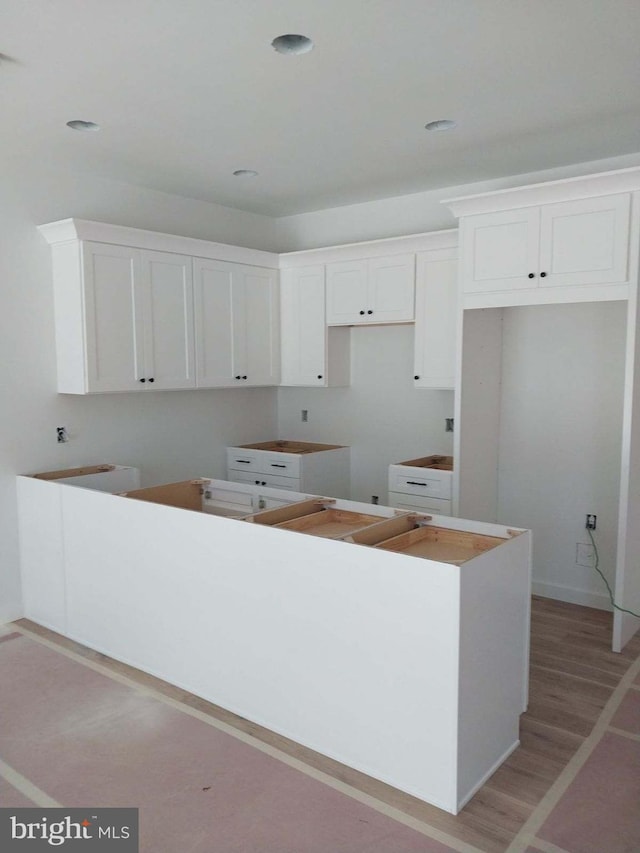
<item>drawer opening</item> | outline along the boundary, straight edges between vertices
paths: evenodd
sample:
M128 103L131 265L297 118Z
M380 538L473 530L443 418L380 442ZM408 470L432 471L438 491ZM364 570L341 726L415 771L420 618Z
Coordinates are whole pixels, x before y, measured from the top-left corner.
M409 514L355 533L349 539L354 543L372 546L383 550L387 550L459 566L479 555L503 543L505 538L450 529L430 524L431 517Z
M396 464L405 466L425 468L436 470L449 471L453 471L453 456L433 455L405 461Z
M354 531L380 521L380 516L348 510L336 509L333 505L336 499L319 499L315 498L272 510L266 510L246 519L251 522L304 533L325 538L341 539Z
M227 501L203 500L205 490L210 481L206 479L196 479L192 480L160 485L121 493L121 496L183 509L200 512L211 515L235 518L242 518L251 513L251 507L235 505Z

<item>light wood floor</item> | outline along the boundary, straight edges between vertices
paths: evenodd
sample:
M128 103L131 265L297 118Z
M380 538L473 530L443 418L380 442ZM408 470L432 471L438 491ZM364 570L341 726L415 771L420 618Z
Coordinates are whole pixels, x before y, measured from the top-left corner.
M610 652L612 614L597 610L534 597L532 615L530 700L528 712L521 717L521 745L457 816L453 816L258 726L173 686L112 660L26 620L21 620L18 624L113 670L225 722L398 809L488 853L503 853L517 832L590 732L611 694L630 665L640 654L640 635L636 636L621 654Z

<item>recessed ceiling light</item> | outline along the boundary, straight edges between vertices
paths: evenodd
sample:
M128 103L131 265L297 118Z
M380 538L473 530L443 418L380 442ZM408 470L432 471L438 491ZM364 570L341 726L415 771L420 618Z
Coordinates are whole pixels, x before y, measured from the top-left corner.
M233 175L239 177L254 177L258 176L258 172L254 170L248 169L238 169L233 172Z
M455 128L458 124L453 120L445 119L441 119L428 122L425 126L425 129L436 132L441 132L451 130Z
M271 43L272 47L279 53L284 54L295 54L297 55L306 53L312 50L314 45L312 40L304 35L294 34L284 34L274 39Z
M79 131L90 132L100 131L100 126L96 123L91 121L79 120L73 120L66 123L69 128Z

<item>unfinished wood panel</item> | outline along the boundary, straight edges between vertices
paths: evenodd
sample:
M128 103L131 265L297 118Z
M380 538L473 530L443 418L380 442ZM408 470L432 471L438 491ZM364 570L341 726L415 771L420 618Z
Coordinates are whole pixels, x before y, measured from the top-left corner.
M281 522L275 525L280 528L299 531L311 535L329 538L341 538L367 525L374 524L379 520L379 516L370 515L343 510L333 509L322 509L322 510L287 521Z
M477 534L471 534L459 531L453 531L437 527L419 526L390 539L379 543L374 547L432 560L459 565L476 556L501 544L505 539Z
M286 440L274 440L276 441L261 442L246 444L237 446L244 449L250 449L265 450L275 452L280 452L302 454L318 452L337 449L342 449L343 445L336 445Z
M135 499L180 508L197 511L202 511L202 481L183 481L175 483L146 488L127 492L124 496Z
M316 498L311 498L288 506L280 507L263 511L250 516L246 520L253 523L272 526L313 513L317 512L323 508L328 504L332 503L332 499L320 500Z
M396 464L407 466L416 467L422 467L437 470L452 471L454 462L453 456L429 455L431 456L421 457L416 459L404 461Z
M356 544L373 546L380 542L390 539L415 528L419 522L425 522L430 520L431 516L412 514L400 515L396 518L388 519L355 532L346 539Z
M55 471L44 472L30 475L37 479L46 480L57 480L81 476L103 473L115 470L116 466L112 464L100 464L100 465L63 469Z

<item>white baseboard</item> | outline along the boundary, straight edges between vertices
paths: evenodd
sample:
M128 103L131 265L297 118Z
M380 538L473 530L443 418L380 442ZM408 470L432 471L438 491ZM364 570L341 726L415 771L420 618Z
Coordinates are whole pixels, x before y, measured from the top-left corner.
M598 593L587 591L552 583L535 581L532 582L532 590L533 594L548 598L604 610L611 611L612 609L608 595L605 593Z

